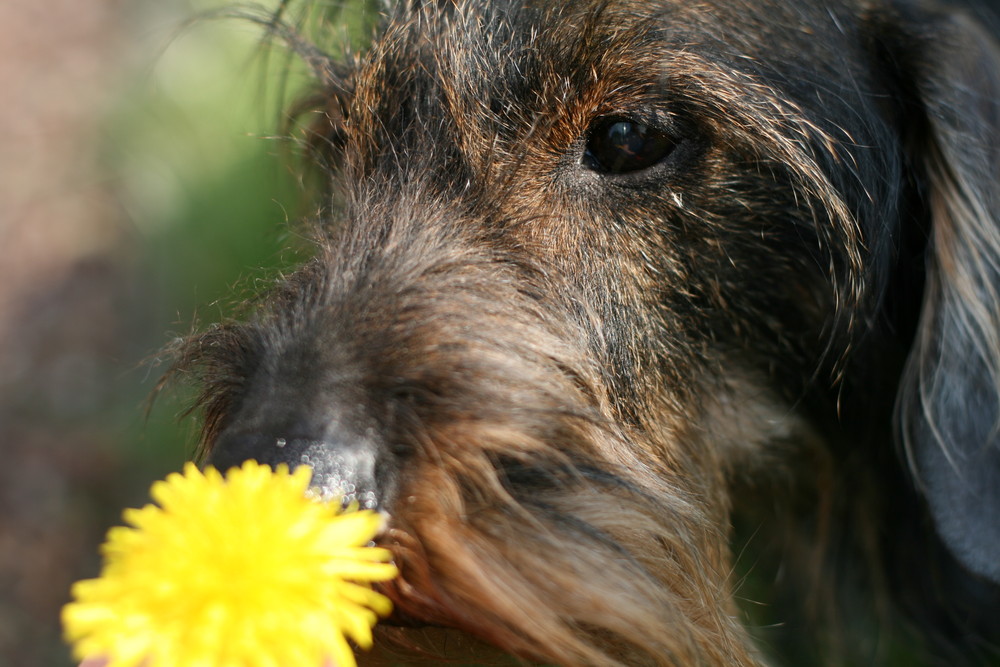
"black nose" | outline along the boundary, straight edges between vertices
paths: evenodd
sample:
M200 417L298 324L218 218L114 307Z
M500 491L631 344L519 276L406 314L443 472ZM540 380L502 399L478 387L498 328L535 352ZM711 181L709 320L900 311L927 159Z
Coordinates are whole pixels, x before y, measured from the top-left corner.
M392 487L391 468L380 454L378 444L362 439L350 443L285 435L276 436L240 433L232 434L223 433L212 448L207 463L223 472L250 459L274 467L284 462L291 470L303 465L310 467L313 473L311 487L322 499L341 502L345 506L357 502L362 509L384 509Z

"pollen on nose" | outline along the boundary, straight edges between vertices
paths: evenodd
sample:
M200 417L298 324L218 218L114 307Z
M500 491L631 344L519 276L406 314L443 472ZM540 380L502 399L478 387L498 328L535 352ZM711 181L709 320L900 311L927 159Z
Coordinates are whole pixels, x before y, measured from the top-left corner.
M290 435L264 435L252 433L226 434L219 438L208 459L208 463L223 471L241 465L244 460L256 460L259 464L275 466L285 464L292 470L306 465L312 472L311 493L326 502L336 502L345 507L356 505L360 509L381 509L388 491L386 480L392 479L391 463L380 456L380 449L372 439L363 438L325 439L298 437Z

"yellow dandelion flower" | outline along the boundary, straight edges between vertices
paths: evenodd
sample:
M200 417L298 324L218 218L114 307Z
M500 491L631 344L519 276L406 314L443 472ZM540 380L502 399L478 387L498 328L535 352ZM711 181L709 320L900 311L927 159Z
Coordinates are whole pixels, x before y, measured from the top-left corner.
M372 625L392 610L390 601L367 584L393 578L397 573L388 550L367 546L379 529L381 519L374 511L341 511L338 507L307 497L311 471L303 466L290 473L285 465L276 469L249 462L224 477L212 468L203 473L193 464L153 485L151 495L158 504L125 511L126 527L112 528L102 549L106 561L99 578L77 582L63 611L65 633L78 659L105 655L109 667L319 667L328 661L339 667L354 667L355 659L347 639L366 649L372 645Z

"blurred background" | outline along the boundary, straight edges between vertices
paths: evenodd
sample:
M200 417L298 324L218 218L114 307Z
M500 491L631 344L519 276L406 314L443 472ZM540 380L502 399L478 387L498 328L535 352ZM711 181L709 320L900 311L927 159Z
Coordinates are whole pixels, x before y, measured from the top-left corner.
M192 455L198 424L181 418L187 399L182 390L168 390L147 413L147 402L166 366L159 350L197 325L219 320L263 280L294 261L294 220L303 214L299 181L288 164L286 143L275 138L287 100L299 95L305 78L292 58L262 46L262 29L234 19L190 20L223 4L206 0L3 0L0 9L0 429L0 666L63 666L72 664L60 638L58 615L73 581L98 574L98 545L125 508L145 504L150 483L179 467ZM322 5L328 21L363 31L371 16L358 23L341 5Z

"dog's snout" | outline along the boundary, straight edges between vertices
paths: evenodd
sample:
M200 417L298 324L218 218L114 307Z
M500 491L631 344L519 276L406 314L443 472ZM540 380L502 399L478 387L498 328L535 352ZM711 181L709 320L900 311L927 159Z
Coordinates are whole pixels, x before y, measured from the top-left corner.
M222 471L237 467L248 459L274 467L285 463L291 470L304 465L312 470L311 489L324 500L339 502L345 506L356 503L363 509L383 509L390 495L392 475L374 440L363 438L351 439L321 438L255 433L222 434L207 459L208 464Z

